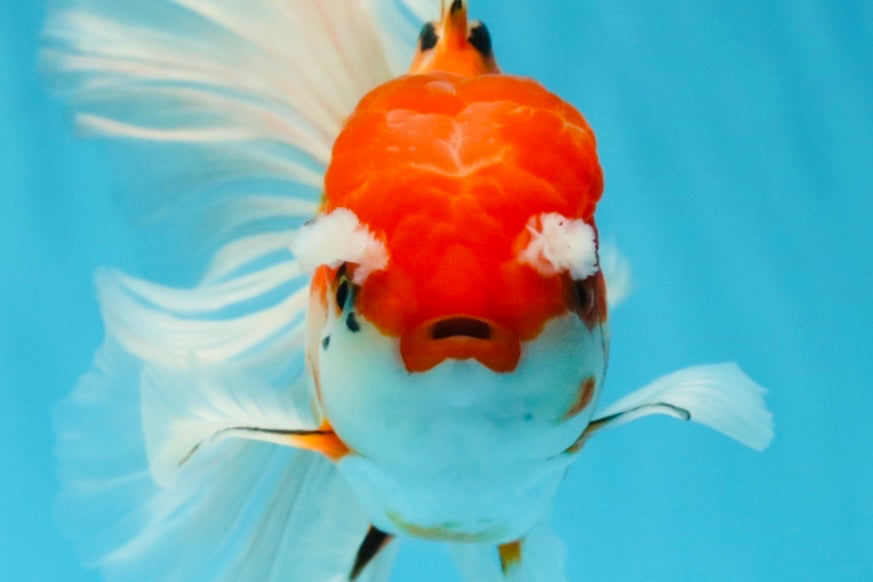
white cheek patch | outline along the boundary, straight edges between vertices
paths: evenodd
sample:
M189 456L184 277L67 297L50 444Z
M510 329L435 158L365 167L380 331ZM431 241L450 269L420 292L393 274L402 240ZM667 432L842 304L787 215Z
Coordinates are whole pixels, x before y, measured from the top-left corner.
M300 228L291 246L291 250L295 254L302 269L311 271L322 265L335 268L346 262L356 264L353 282L360 285L370 273L385 269L388 264L388 250L358 218L351 210L340 208L319 217Z
M568 271L574 280L586 279L598 271L595 231L593 227L581 219L570 219L557 213L545 213L531 218L526 227L532 236L531 242L518 254L518 261L532 266L545 276L549 276Z

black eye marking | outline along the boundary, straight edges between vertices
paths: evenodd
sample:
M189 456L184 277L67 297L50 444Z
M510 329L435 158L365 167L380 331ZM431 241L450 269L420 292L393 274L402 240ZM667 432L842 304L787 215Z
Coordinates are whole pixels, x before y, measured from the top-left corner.
M346 319L346 325L349 330L355 333L359 332L361 328L359 323L357 320L354 312L350 312Z
M322 348L325 350L329 349L328 348L330 343L331 337L328 335L323 338L321 344L322 342Z
M344 263L339 269L337 273L337 279L338 283L335 296L336 304L340 311L344 310L350 294L350 283L346 273L346 266Z
M439 40L439 37L436 32L436 27L433 22L428 22L423 26L419 36L419 44L421 52L433 49L437 44Z
M574 295L577 309L582 316L589 314L594 307L595 303L595 292L593 286L593 277L588 279L573 282Z
M344 310L349 294L349 283L347 279L343 279L339 284L337 288L336 295L336 303L340 310Z
M485 24L480 22L474 24L471 28L468 40L473 47L484 57L490 57L492 53L492 42L490 34Z

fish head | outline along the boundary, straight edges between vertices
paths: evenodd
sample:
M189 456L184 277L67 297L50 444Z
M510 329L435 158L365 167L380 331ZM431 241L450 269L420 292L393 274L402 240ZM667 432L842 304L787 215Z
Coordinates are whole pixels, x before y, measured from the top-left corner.
M438 424L445 418L468 416L473 424L503 417L516 435L539 428L573 424L544 448L542 455L557 453L581 434L603 376L606 356L606 303L604 282L598 266L594 211L603 186L592 132L578 112L531 80L502 76L465 77L442 72L400 78L365 96L337 140L326 176L323 213L300 234L307 242L300 256L317 255L310 313L310 359L321 403L336 432L355 450L366 449L369 456L402 454L395 444L415 437L400 426ZM494 447L500 442L499 431L493 432ZM476 447L489 440L479 434ZM397 436L374 440L373 434Z

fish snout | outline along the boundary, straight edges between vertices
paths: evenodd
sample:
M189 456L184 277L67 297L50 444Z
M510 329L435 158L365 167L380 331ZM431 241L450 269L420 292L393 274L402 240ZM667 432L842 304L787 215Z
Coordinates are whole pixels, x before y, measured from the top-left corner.
M456 315L427 321L402 335L400 345L401 355L408 372L426 372L448 359L475 359L494 372L503 373L511 372L517 367L521 352L520 341L517 335L508 329L485 319L460 315Z

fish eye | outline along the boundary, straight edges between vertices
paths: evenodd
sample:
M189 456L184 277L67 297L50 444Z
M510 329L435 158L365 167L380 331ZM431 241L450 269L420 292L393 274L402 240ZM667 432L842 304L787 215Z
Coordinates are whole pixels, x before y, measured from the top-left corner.
M419 47L422 52L433 49L437 44L439 40L439 36L437 35L435 23L427 22L422 27L419 37Z
M596 293L595 286L595 277L591 276L583 280L576 280L572 282L573 294L573 301L575 309L580 316L584 317L590 314L595 306L595 297Z
M491 56L492 52L492 42L490 34L484 23L478 21L471 24L468 41L482 56L487 58Z
M351 283L346 272L346 266L344 263L338 271L336 280L337 284L336 288L335 297L336 304L340 312L344 310L350 294L351 288Z

